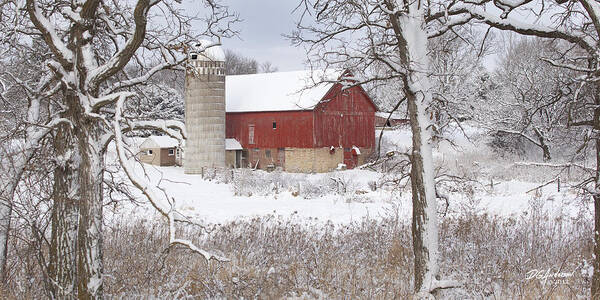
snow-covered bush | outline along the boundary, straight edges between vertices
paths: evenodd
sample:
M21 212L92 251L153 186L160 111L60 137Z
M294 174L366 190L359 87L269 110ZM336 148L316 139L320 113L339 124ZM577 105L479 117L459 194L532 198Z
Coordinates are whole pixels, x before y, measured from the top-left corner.
M273 196L283 192L289 192L296 196L308 199L313 199L330 195L335 195L350 196L370 190L368 183L370 177L362 178L365 180L358 180L354 171L346 171L317 174L289 173L280 171L268 172L260 170L242 169L236 169L232 186L235 195L242 196ZM346 201L352 202L351 197L346 197ZM367 171L358 171L360 172L371 173Z

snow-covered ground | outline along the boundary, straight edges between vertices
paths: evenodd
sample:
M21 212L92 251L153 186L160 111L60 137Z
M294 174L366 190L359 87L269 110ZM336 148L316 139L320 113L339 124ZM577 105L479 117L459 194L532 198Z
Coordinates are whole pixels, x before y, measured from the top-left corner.
M201 175L185 175L182 167L159 167L146 165L146 170L151 178L156 179L162 177L162 185L170 196L176 199L178 211L193 220L208 223L222 223L242 218L249 218L271 214L273 215L296 216L301 219L321 221L331 221L335 223L351 222L366 217L376 217L387 212L391 207L390 199L385 199L385 195L378 196L380 192L372 192L381 200L373 203L346 203L341 195L331 195L309 200L299 196L294 196L292 191L282 191L276 195L266 196L236 196L231 185L202 179ZM151 216L155 215L152 207L147 205L126 208L137 215ZM375 176L375 172L349 170L357 176Z
M325 222L330 221L337 224L359 221L365 218L378 218L385 215L393 214L408 222L412 216L410 189L380 188L373 192L369 187L369 182L378 181L384 174L367 170L355 170L337 171L325 174L307 174L299 175L281 173L282 177L300 178L300 184L320 185L332 182L330 177L341 178L350 182L352 186L347 193L334 193L322 195L308 199L290 189L281 189L266 195L236 195L233 183L219 183L214 180L205 180L199 175L184 174L182 167L160 167L145 165L146 173L151 180L163 187L170 197L176 198L178 212L197 222L218 224L240 219L269 215L291 217L303 222ZM542 182L528 182L516 180L500 181L496 180L492 190L489 180L481 178L481 182L473 186L478 187L470 191L451 189L445 193L449 196L449 208L446 215L451 216L465 211L503 216L517 216L525 214L535 205L554 214L576 215L584 211L591 212L590 203L583 203L575 189L571 189L563 183L561 191L557 192L557 185L553 183L535 190ZM436 160L453 160L458 161L457 157L481 155L489 150L482 144L456 133L453 143L441 142L433 154ZM410 146L410 132L407 128L385 132L383 147L386 151L392 150L407 151ZM133 217L151 218L160 217L149 204L139 206L126 203L120 213L129 214ZM235 176L257 176L257 183L266 173L262 171L247 171ZM467 128L468 133L475 137L478 133L477 129ZM445 205L441 200L439 209L444 211ZM474 165L464 165L468 169Z
M151 177L156 178L163 177L162 185L170 196L176 198L178 211L196 221L210 223L222 223L242 218L270 215L292 216L309 221L331 221L335 223L343 223L359 221L363 218L377 218L398 211L401 219L409 220L411 213L410 192L395 193L387 190L370 191L362 195L362 199L369 199L371 202L347 202L347 196L335 194L312 199L294 196L292 191L283 191L276 195L266 196L236 196L230 184L217 183L213 181L204 180L198 175L188 175L183 173L183 167L162 167L146 166ZM536 197L545 202L544 207L550 211L560 211L575 214L580 211L581 201L573 189L564 189L558 193L556 185L549 185L541 188L538 192L529 190L535 189L540 183L510 181L496 184L493 192L479 192L470 198L458 192L451 193L449 215L468 209L480 213L487 213L502 216L516 216L527 212ZM125 210L133 215L146 217L159 216L150 205L132 206L128 205ZM374 171L343 171L358 176L362 175L373 176Z

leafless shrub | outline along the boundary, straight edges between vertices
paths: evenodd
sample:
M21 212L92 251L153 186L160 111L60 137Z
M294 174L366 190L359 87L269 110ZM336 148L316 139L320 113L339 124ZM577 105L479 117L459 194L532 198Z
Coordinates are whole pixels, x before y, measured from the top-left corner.
M360 182L354 179L352 174L344 172L339 172L318 174L288 173L279 171L267 172L261 170L237 169L235 172L235 180L232 181L232 188L235 195L244 196L260 195L261 196L271 196L276 195L282 192L291 192L296 196L302 197L306 199L312 199L330 195L341 195L348 199L353 195L369 190L368 184Z
M169 246L164 234L168 230L160 220L140 220L135 222L125 219L107 225L104 254L106 263L107 297L114 298L295 298L305 299L328 298L411 299L413 259L409 221L398 219L399 211L395 209L382 219L364 219L360 222L343 225L303 222L295 218L268 216L211 227L208 231L188 226L177 231L204 248L221 252L233 261L229 263L208 262L186 249ZM459 207L459 213L444 218L440 228L442 258L441 267L442 273L464 283L462 289L445 293L449 299L475 298L480 299L548 299L589 298L589 267L592 257L591 216L582 209L582 215L554 214L542 208L541 202L549 200L542 196L531 199L529 213L507 218L488 215L475 209L476 203ZM43 277L28 244L21 239L13 243L21 258L12 258L11 265L14 270L10 287L1 295L9 299L44 298L41 284ZM539 279L527 279L528 271L549 269L553 272L560 271L570 276L560 279L551 278L544 282Z

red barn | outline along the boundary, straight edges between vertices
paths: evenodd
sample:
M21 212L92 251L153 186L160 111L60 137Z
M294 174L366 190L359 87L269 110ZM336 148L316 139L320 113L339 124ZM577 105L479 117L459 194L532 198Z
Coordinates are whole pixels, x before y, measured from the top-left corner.
M349 168L353 168L363 163L375 148L375 113L377 109L371 99L360 86L343 89L341 83L329 83L306 88L314 83L313 78L323 75L311 75L311 71L300 71L230 76L226 76L226 137L236 139L242 145L241 159L228 154L228 165L249 166L265 169L280 167L287 171L296 172L325 172L336 168L342 163ZM333 81L340 77L341 72L331 72L323 76Z

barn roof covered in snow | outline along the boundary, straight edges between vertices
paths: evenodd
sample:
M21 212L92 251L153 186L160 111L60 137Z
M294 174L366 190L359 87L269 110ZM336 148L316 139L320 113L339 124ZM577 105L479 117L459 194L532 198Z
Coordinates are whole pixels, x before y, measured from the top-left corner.
M311 110L319 103L343 72L339 70L331 70L327 71L301 71L266 73L257 74L226 76L226 112L232 112L286 111L299 110ZM316 85L315 84L323 81L332 81Z

